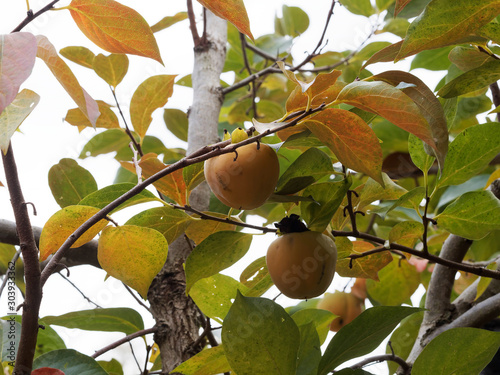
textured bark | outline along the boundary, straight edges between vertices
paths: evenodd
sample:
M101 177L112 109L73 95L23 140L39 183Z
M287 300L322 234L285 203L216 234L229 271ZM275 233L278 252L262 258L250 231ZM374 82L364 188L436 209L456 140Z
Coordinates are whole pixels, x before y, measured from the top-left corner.
M182 266L191 250L191 245L184 237L180 237L169 246L169 253L167 261L161 272L156 277L149 290L148 297L158 330L155 336L155 341L159 344L162 360L163 373L170 373L177 365L191 357L202 349L203 343L196 344L203 318L193 301L185 294L185 274ZM193 87L193 103L189 113L188 154L201 147L217 141L217 129L219 114L223 99L220 88L220 75L224 66L227 37L227 27L226 22L206 11L207 41L204 45L195 47L195 59L192 77ZM200 210L208 210L209 196L208 186L201 185L190 195L190 204Z

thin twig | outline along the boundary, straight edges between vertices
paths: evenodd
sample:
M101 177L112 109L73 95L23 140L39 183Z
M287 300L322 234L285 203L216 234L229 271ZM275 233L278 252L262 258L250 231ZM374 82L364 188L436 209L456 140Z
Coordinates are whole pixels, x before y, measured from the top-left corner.
M246 69L247 70L249 75L252 75L252 70L249 63L248 58L246 51L246 47L247 45L245 37L246 36L242 33L238 33L240 34L241 46L243 57L244 64ZM254 118L258 118L257 112L256 99L256 92L255 81L251 81L253 82L249 83L251 91L252 99L252 104L253 116Z
M12 33L21 31L23 28L35 19L44 13L52 9L53 7L59 0L54 0L37 12L33 13L29 11L27 16L12 32Z
M320 49L322 44L331 19L333 15L333 11L337 0L333 0L327 16L327 19L324 26L322 34L315 48L312 53L307 56L301 63L291 69L292 71L296 71L306 64L311 61L311 59L315 57Z
M151 309L140 299L136 296L132 289L129 287L124 283L122 283L125 288L134 299L143 307L149 312L152 313Z
M257 230L261 231L264 233L277 232L277 229L253 225L238 221L227 218L222 218L210 215L195 209L189 205L181 206L174 204L170 204L171 208L182 210L188 212L194 213L200 217L200 219L207 220L215 221L239 226Z
M189 20L189 24L193 39L193 40L195 47L199 45L200 43L200 37L197 30L196 25L196 21L195 19L193 7L192 0L187 0L187 11Z
M118 110L124 123L125 129L126 134L128 135L131 140L131 141L139 153L141 157L144 155L141 146L136 140L131 132L125 117L122 111L114 89L111 85L110 87L111 91L116 104Z
M434 263L443 265L449 268L471 273L476 275L500 280L500 272L491 270L485 268L472 266L464 263L447 260L435 255L418 250L395 243L390 243L384 248L387 250L397 250L426 259ZM334 237L347 237L352 236L360 239L364 239L375 243L386 244L387 241L381 238L368 234L359 232L347 231L336 231L334 230L331 232ZM355 256L358 258L366 256L367 252Z
M373 363L377 363L387 361L391 361L397 363L401 367L405 374L409 374L410 367L406 361L400 357L393 354L387 354L383 355L380 355L367 358L354 365L349 368L354 369L359 369L365 366Z
M82 296L85 299L90 303L94 305L98 308L103 308L94 302L79 289L70 279L65 276L59 271L58 274L71 285L73 286L73 288L77 290Z
M141 330L126 336L123 338L95 352L91 357L95 359L96 358L105 353L125 343L129 342L134 339L148 334L155 333L157 329L156 327L152 327L152 328Z

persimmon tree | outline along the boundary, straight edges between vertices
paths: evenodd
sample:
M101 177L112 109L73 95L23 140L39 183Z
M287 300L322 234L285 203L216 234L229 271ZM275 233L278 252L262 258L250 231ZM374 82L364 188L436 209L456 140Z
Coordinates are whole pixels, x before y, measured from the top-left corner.
M8 314L2 322L1 362L5 371L16 374L123 374L119 362L96 361L99 356L137 337L154 334L155 347L145 344L146 362L140 373L221 374L370 374L363 366L387 360L389 373L410 374L450 373L477 374L492 360L500 345L500 334L484 329L500 315L500 273L497 266L500 229L500 173L497 166L500 151L499 88L500 1L494 0L347 0L324 2L324 28L306 56L298 59L289 54L291 45L309 28L309 18L301 8L284 6L272 34L253 36L243 1L199 0L204 12L197 14L188 0L185 13L171 14L150 26L138 12L114 0L73 0L60 8L54 19L68 13L89 41L87 46L66 46L58 51L47 37L22 31L25 26L60 2L55 0L38 10L31 11L15 30L2 30L0 45L0 142L5 178L16 222L0 221L0 269L4 277L0 291L6 300ZM92 172L66 157L48 171L48 183L60 210L54 213L40 231L29 223L37 202L26 202L17 172L14 132L38 105L57 106L23 86L36 64L45 64L77 106L67 109L66 124L92 136L81 151L80 159L114 153L120 165L114 184L98 189ZM236 279L222 272L246 255L256 234L282 231L283 222L298 216L307 229L331 237L337 250L335 278L345 277L345 290L327 299L351 304L331 311L326 299L316 308L322 297L293 302L282 300L268 273L265 257L255 257ZM280 174L275 191L262 206L251 210L230 209L217 199L204 181L204 161L229 153L237 160L240 146L268 144L279 156ZM85 309L58 316L39 316L45 283L54 273L79 265L97 267L125 284L157 322L148 328L133 307ZM147 77L124 104L115 95L128 71L128 54L163 62L155 34L178 22L188 23L193 42L194 64L192 74L181 78L167 72ZM328 31L341 5L351 13L374 21L370 34L355 50L333 51L327 40L341 37ZM123 332L127 337L105 348L97 347L91 357L68 348L52 326L107 332ZM189 111L164 108L164 123L174 136L187 142L187 150L168 148L165 141L149 134L153 112L164 107L180 86L192 87L193 101ZM110 86L114 103L91 97L71 69L77 64L92 70ZM411 68L438 71L442 78L436 87L429 87L425 77L391 67L392 62L411 59ZM291 273L298 282L321 270L312 245L309 256ZM240 126L249 136L233 143L223 134ZM112 217L116 212L134 205L138 212L122 222ZM248 222L251 214L266 219L265 227ZM410 299L418 289L425 290L418 307ZM232 72L232 82L220 81L222 72ZM375 351L388 338L387 355ZM23 293L23 304L15 306L15 293ZM140 208L146 202L155 202L156 208ZM339 332L328 336L329 327Z

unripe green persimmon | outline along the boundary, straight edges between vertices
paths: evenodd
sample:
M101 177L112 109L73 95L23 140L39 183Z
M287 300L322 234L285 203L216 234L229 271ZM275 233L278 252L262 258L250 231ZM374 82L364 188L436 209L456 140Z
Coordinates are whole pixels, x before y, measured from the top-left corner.
M319 309L327 310L338 316L332 322L329 329L334 332L339 331L342 327L351 322L358 316L360 315L363 310L362 302L353 294L344 292L336 292L334 293L326 293L322 299L318 302L317 307Z
M279 164L277 156L274 150L270 147L264 144L257 145L258 144L254 143L237 148L237 155L233 153L224 154L210 159L205 162L204 172L206 180L212 191L219 200L226 205L233 208L249 210L261 206L269 197L273 192L276 186L279 175Z
M337 257L337 250L334 241L328 236L318 232L309 231L294 233L287 233L274 240L269 247L266 258L267 266L272 280L278 289L286 296L297 299L309 299L323 294L331 283L335 272Z

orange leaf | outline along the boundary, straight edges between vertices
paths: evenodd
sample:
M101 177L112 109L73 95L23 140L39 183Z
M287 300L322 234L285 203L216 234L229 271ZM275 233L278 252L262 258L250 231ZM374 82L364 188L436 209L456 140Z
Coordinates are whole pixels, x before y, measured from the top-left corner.
M168 251L168 244L164 236L159 232L153 229L131 225L126 225L118 227L108 227L104 229L99 239L98 250L98 260L103 269L110 275L120 280L137 291L145 300L147 297L147 293L153 279L162 268L166 260Z
M141 15L134 10L115 1L111 0L73 0L68 7L75 22L82 32L94 43L105 50L112 53L132 54L151 58L163 64L156 40L150 27Z
M358 116L353 113L346 110L329 108L323 111L305 123L308 129L333 151L338 160L347 167L359 172L364 173L383 185L383 181L381 171L383 159L382 150L378 139L373 130Z
M316 107L324 103L330 103L334 101L337 97L341 90L346 86L346 82L339 81L337 80L324 90L322 92L315 94L311 102L311 107ZM306 93L302 93L300 86L297 86L287 99L286 106L287 113L291 113L296 111L305 110L307 107L308 97Z
M401 71L387 71L369 78L370 79L385 81L393 86L396 86L403 82L414 86L402 89L403 92L413 100L429 124L431 133L436 146L436 155L441 167L444 165L444 161L448 148L448 129L444 111L441 104L432 91L417 77L409 73Z
M32 34L24 32L22 32L5 35L0 35L0 114L15 99L19 91L21 85L30 75L34 66L37 48L35 38Z
M344 257L338 260L336 270L339 275L343 277L356 277L379 280L378 272L393 260L392 255L387 251L382 252L355 259L351 262L350 258L345 258L350 254L360 254L375 248L374 245L364 241L355 241L349 244L350 241L346 237L336 238L337 247L341 250L338 255Z
M81 110L93 126L95 126L99 114L98 105L81 86L71 70L63 60L59 57L55 48L45 36L37 36L38 49L37 56L43 60L54 75Z
M397 126L413 134L435 149L437 148L432 135L429 124L413 100L400 90L385 82L376 82L356 81L344 87L338 96L337 100L357 107L363 110L371 112L385 118Z
M97 102L99 108L100 114L97 120L95 127L108 129L115 128L120 128L119 122L117 117L115 113L111 110L111 106L103 101L99 100ZM75 108L68 110L65 121L72 125L77 126L80 132L87 127L91 127L92 125L87 118L79 108Z
M178 170L172 173L171 173L152 184L163 194L178 204L183 205L187 204L187 190L183 175L182 170ZM168 166L158 159L156 154L150 153L143 156L138 164L142 169L142 174L144 178L148 178ZM130 163L121 163L122 166L135 173L135 167Z
M198 0L203 6L219 17L228 21L234 25L239 31L247 36L251 39L255 40L250 30L250 26L247 12L243 2L243 0Z
M172 94L174 82L176 75L159 75L150 77L140 84L134 93L130 103L130 113L131 119L134 129L139 135L142 141L152 121L152 114L155 110L164 106Z
M50 217L44 226L40 238L40 261L44 261L51 254L55 253L73 232L94 215L101 210L97 208L88 206L73 205L75 206L68 206L60 210ZM102 219L83 234L70 248L80 247L94 238L108 223L109 221Z

